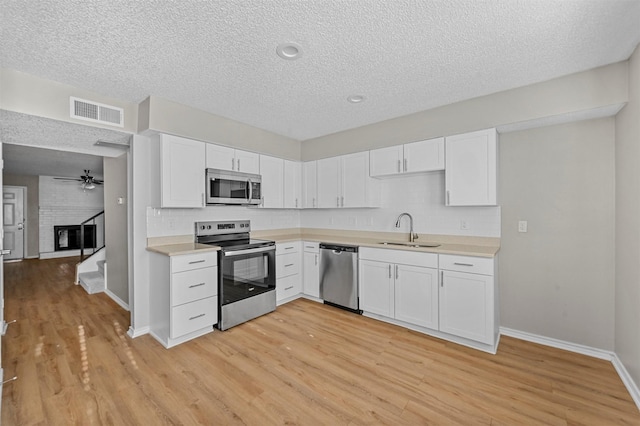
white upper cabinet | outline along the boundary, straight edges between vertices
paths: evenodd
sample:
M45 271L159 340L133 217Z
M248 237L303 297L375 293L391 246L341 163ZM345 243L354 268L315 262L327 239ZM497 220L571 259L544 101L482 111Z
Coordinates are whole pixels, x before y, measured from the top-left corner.
M284 208L284 160L279 158L264 155L260 155L260 167L262 178L261 190L262 192L262 200L261 207L268 208Z
M497 206L497 133L495 128L491 129L447 137L445 143L446 156L445 173L445 205L450 206Z
M404 157L403 145L389 147L372 150L370 152L370 174L372 177L393 176L401 174L402 172Z
M379 194L377 182L369 177L369 152L361 152L319 160L317 162L317 208L340 208L375 207L379 202Z
M204 207L205 183L205 143L171 135L160 134L159 138L160 174L160 188L161 194L160 207L179 208Z
M235 149L223 146L212 144L206 144L206 168L211 168L232 171L237 171L247 173L260 174L260 169L259 154Z
M288 160L284 160L284 208L302 208L302 164L299 162Z
M373 177L387 177L441 170L445 168L444 138L436 138L428 140L415 142L402 145L378 149L370 151L370 175Z
M302 165L302 177L303 181L302 194L302 208L317 208L317 160L304 162Z

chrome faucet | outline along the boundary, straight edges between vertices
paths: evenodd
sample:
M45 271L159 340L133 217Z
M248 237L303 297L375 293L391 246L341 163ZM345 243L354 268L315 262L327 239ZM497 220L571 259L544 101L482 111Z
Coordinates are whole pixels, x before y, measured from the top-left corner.
M400 223L403 216L407 216L408 217L410 221L409 242L414 242L418 237L418 236L413 230L413 218L410 213L406 213L406 212L399 215L395 224L395 227L398 228L400 227Z

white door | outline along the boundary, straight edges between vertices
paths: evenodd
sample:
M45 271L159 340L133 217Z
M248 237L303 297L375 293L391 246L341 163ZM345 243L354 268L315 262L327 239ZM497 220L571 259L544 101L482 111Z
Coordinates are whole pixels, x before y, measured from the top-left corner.
M446 194L445 205L450 206L483 206L496 205L497 201L496 193L497 185L497 136L495 128L471 133L447 137L445 141L446 154L445 159L445 186Z
M494 313L493 300L493 277L481 275L449 271L442 271L441 278L441 285L439 294L440 306L440 331L488 344L493 344L493 317Z
M404 154L405 158L403 167L405 172L410 173L414 173L427 171L442 170L445 168L444 138L437 138L429 140L410 143L404 145Z
M437 269L405 265L395 265L395 318L402 321L436 330L438 329L438 284Z
M340 174L340 158L336 157L317 160L317 199L318 197L317 207L322 208L340 208L339 185L341 177Z
M370 177L379 176L384 176L400 174L403 169L403 146L401 145L371 150L370 153Z
M302 184L302 168L300 162L288 160L284 160L284 208L301 208L302 206L301 188Z
M233 148L207 143L206 146L206 168L210 168L230 171L235 170L236 165L235 162L235 151Z
M364 207L368 205L367 194L367 185L369 177L369 151L342 156L342 188L341 207Z
M235 150L235 161L236 171L247 173L260 174L260 165L259 154L240 150Z
M361 260L359 281L360 289L360 307L363 311L380 315L391 318L394 318L394 290L393 265L388 263L365 260Z
M304 208L317 208L317 161L309 161L303 163L303 187L302 191L303 203Z
M24 188L20 187L7 186L3 188L3 231L4 235L3 240L3 249L12 251L4 256L4 260L9 260L22 259L24 256L24 226L25 220L24 213Z
M162 179L161 183L162 207L205 207L205 143L169 135L161 135L161 155Z
M319 256L318 252L309 252L305 251L303 254L303 282L304 286L303 290L304 294L314 297L319 298Z
M267 208L283 208L284 204L283 203L284 191L283 187L284 179L284 160L279 158L264 155L260 155L260 167L262 178L261 184L262 202L262 207Z

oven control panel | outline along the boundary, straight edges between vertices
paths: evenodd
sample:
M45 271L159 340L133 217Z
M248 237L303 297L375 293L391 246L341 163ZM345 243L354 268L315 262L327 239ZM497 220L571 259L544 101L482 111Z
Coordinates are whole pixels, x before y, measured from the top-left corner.
M250 220L241 220L237 221L213 221L195 222L195 235L198 236L219 235L241 233L246 233L250 232Z

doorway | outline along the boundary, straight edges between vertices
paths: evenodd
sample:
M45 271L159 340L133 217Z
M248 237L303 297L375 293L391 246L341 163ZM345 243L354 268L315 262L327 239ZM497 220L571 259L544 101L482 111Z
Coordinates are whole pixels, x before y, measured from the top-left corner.
M3 186L3 230L4 232L3 245L4 250L10 250L9 254L4 255L4 260L22 260L25 254L26 226L26 219L27 210L25 205L27 188L16 186Z

